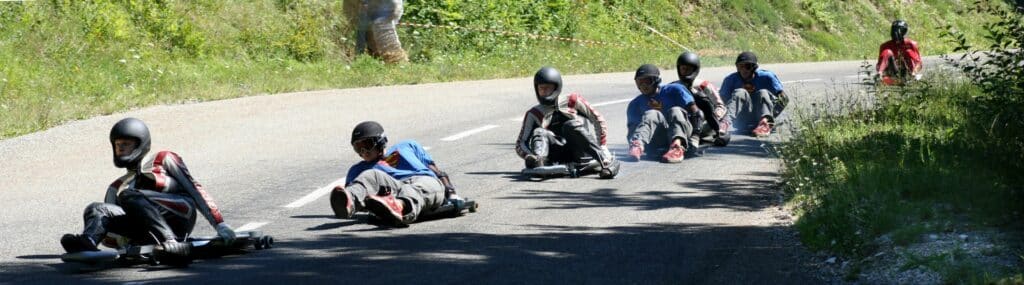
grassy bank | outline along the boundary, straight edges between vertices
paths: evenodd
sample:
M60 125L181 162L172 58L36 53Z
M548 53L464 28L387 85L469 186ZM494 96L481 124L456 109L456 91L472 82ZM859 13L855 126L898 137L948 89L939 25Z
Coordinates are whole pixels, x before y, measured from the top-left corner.
M871 58L885 37L890 19L905 18L912 24L911 35L921 43L926 54L949 52L952 46L938 39L939 26L949 22L972 38L983 29L972 23L979 15L957 13L958 1L915 1L906 5L891 1L709 1L696 4L665 0L643 1L550 0L512 1L406 1L405 23L455 25L469 29L420 28L400 27L399 34L412 62L387 66L371 58L355 55L351 15L344 10L349 1L308 1L286 0L208 1L50 0L46 1L0 2L0 139L40 130L71 120L157 104L212 100L259 94L331 88L525 76L544 65L553 65L570 74L630 70L647 61L669 67L683 48L648 30L652 28L685 47L705 54L707 65L727 62L741 50L757 50L764 62ZM486 29L600 41L614 45L572 43L478 31Z
M928 242L928 234L965 233L994 229L1018 238L1001 241L1001 246L984 253L1011 256L1019 266L1024 258L1019 234L1024 224L1024 178L1020 174L1024 169L1024 122L1020 113L1024 108L1024 66L1019 65L1024 55L1013 50L1021 48L1021 42L1014 40L1024 34L1022 15L996 9L987 12L1003 11L1002 20L990 26L992 44L975 47L955 33L946 37L960 43L956 50L968 52L967 60L954 61L962 73L935 72L926 80L900 87L877 87L867 89L874 96L871 104L852 104L826 106L843 112L802 113L794 137L780 147L785 166L785 189L791 206L799 216L796 224L804 243L813 248L856 259L871 257L883 243L904 246ZM1021 278L1022 268L987 267L963 261L964 252L958 248L950 252L929 256L910 256L908 264L897 264L901 271L921 266L941 273L946 283L983 283L1016 275L1016 279L1004 279L1011 283ZM990 52L985 59L972 60L980 51Z

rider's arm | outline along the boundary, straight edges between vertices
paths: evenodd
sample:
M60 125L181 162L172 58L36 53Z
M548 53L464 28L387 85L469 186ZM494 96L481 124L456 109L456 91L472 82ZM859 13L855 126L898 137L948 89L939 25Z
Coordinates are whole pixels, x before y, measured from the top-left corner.
M531 108L525 115L523 120L521 129L518 137L517 138L515 150L518 155L523 158L530 154L530 148L529 141L535 128L541 127L541 121L543 118L543 113L536 108Z
M637 127L641 123L643 115L646 111L645 104L647 103L646 100L645 95L639 95L628 104L627 109L627 143L632 139L633 133Z
M921 57L918 45L915 41L909 40L910 45L909 56L914 66L913 73L917 73L921 70L923 66Z
M699 87L701 92L702 92L712 100L714 114L711 114L715 120L725 117L727 111L724 103L716 88L710 81L704 80Z
M723 99L726 103L730 100L735 89L739 88L738 81L737 83L738 77L738 73L734 73L729 75L723 79L723 82L720 91L719 89L719 94L727 97L723 97Z
M154 175L166 175L166 177L174 180L195 202L199 212L206 218L211 225L215 227L224 222L224 220L217 206L210 195L204 190L202 185L192 177L187 168L179 156L172 152L166 151L158 154L154 164Z
M570 94L569 107L576 110L577 114L581 115L590 120L593 125L597 135L599 144L603 147L606 146L607 124L603 116L596 110L581 96L577 94Z
M454 187L450 180L450 179L446 172L439 169L434 163L426 165L439 179L446 190L454 192Z

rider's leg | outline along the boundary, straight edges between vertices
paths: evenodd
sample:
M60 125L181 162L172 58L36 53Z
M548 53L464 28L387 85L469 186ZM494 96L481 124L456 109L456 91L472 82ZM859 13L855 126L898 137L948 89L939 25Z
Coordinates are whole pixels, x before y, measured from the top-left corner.
M876 68L876 72L880 75L884 76L889 75L892 68L894 64L894 58L895 56L892 50L886 49L880 52L878 64Z
M406 199L411 202L411 207L410 212L413 216L412 219L415 220L421 213L432 211L444 204L445 200L445 187L438 179L430 176L419 175L410 177L404 180L405 184L398 194L399 197Z
M525 162L527 168L532 168L544 166L549 157L551 145L553 143L560 143L564 144L554 133L544 128L535 128L529 140L530 142L530 147L529 151L533 154L526 157Z
M756 118L761 118L768 117L769 122L774 122L776 114L775 111L776 106L775 102L776 96L766 89L760 89L752 96L753 106L754 106L753 113Z
M693 139L694 130L693 125L690 120L690 114L681 107L674 107L670 109L669 128L669 139L670 145L677 139L681 140L683 144L679 145L685 149L694 148L699 145L699 142L694 142Z
M417 211L422 204L422 199L415 201L409 200L410 195L414 197L415 193L411 193L402 194L404 183L395 179L386 173L376 169L369 169L358 175L346 188L350 192L357 203L363 205L370 211L379 217L387 219L397 223L408 223L414 220L415 215L408 215Z
M153 234L158 242L173 240L178 238L162 214L159 206L147 198L143 193L138 190L125 190L120 193L117 198L118 203L124 210L132 225L136 225L140 231L142 231Z
M116 223L119 217L124 217L124 210L120 207L114 204L100 203L93 203L86 207L83 215L85 227L81 235L67 234L61 238L61 243L67 252L71 253L85 251L98 251L97 245L100 244L105 237L111 223Z
M699 92L694 94L695 102L698 108L705 116L705 122L707 129L700 132L702 136L706 133L710 135L712 131L716 134L720 132L720 127L718 123L718 118L715 118L714 102L708 95L703 92Z
M727 104L727 110L726 121L731 122L734 129L740 132L750 132L756 125L759 118L752 118L752 111L751 96L745 89L739 88L732 91L732 95Z
M562 127L562 131L561 135L565 138L566 146L572 150L576 155L577 160L584 156L588 155L592 158L602 162L610 161L611 157L606 157L599 143L595 133L589 122L579 118L575 118L564 123Z

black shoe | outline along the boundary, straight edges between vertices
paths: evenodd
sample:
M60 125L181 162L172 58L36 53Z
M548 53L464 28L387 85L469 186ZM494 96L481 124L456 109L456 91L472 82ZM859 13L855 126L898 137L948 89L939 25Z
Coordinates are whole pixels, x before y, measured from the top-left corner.
M69 234L65 234L61 239L61 244L67 253L74 253L86 251L99 251L94 241L92 241L89 237L82 235Z
M534 168L541 167L545 166L545 161L544 157L541 157L533 155L527 155L525 158L525 163L527 168Z
M189 256L192 248L191 243L185 242L180 242L173 240L162 242L161 247L162 247L161 251L167 254L172 255L184 257Z

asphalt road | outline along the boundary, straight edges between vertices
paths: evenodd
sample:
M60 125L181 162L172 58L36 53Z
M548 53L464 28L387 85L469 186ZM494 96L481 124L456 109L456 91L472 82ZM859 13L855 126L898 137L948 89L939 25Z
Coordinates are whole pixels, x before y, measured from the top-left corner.
M654 161L624 162L618 178L604 181L593 177L525 182L518 174L523 164L512 148L524 112L537 102L532 98L531 78L510 79L290 93L184 105L160 106L68 123L45 131L0 141L0 283L127 282L214 282L282 284L286 282L359 284L364 283L566 283L645 284L676 283L787 284L827 282L815 274L813 258L799 245L780 210L774 185L779 179L779 162L767 153L762 140L737 135L729 147L710 149L705 156L670 165ZM107 135L113 123L128 116L144 119L153 133L154 148L179 152L193 173L213 195L229 223L274 235L278 242L274 249L199 261L184 269L142 266L82 274L59 260L61 234L82 230L81 212L88 203L102 200L106 186L124 171L113 167ZM358 158L347 143L352 126L363 120L381 121L392 142L414 138L427 147L440 166L450 173L461 194L481 202L481 211L461 217L423 222L396 230L368 224L364 214L350 221L333 218L323 189L338 181ZM778 74L796 103L804 107L827 96L843 96L856 88L859 61L763 65ZM610 122L609 147L621 156L626 153L625 103L637 94L630 73L565 76L565 92L581 92ZM705 68L702 75L717 85L732 68ZM215 231L200 218L196 234L211 235ZM676 79L673 70L662 71L666 82Z

